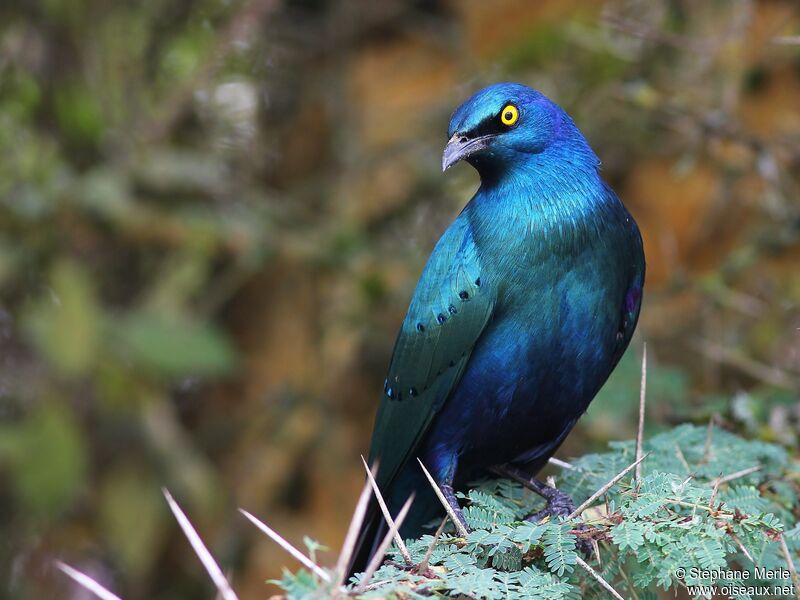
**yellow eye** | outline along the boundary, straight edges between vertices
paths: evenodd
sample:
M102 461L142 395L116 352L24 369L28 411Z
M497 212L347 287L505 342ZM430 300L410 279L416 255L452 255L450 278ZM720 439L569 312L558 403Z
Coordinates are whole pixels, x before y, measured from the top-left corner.
M504 125L509 126L514 125L517 121L519 117L519 113L517 108L511 104L507 104L503 109L501 113L501 121Z

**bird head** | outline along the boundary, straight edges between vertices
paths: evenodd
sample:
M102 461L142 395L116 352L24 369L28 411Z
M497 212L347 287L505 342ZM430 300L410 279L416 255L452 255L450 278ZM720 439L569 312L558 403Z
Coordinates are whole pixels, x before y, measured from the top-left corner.
M584 138L567 114L556 104L539 92L521 84L509 83L499 83L482 89L461 105L453 114L448 129L449 140L444 151L442 165L443 171L461 160L466 160L482 174L492 171L504 170L513 165L526 162L531 156L540 154L553 145L575 141L575 147L594 156Z

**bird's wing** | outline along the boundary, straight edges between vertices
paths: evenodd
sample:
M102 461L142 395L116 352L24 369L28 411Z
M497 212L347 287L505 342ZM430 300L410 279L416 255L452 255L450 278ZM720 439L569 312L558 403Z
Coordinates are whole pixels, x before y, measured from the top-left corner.
M636 328L641 308L646 266L644 260L642 239L637 229L632 232L634 250L631 260L631 275L623 302L621 319L617 339L617 346L615 349L613 366L617 364L626 350Z
M481 267L466 213L462 213L448 229L437 244L422 274L396 342L385 385L384 395L377 414L370 453L370 462L379 459L378 484L386 489L405 462L413 457L413 453L437 412L458 382L473 349L493 312L494 298L487 281L481 281Z

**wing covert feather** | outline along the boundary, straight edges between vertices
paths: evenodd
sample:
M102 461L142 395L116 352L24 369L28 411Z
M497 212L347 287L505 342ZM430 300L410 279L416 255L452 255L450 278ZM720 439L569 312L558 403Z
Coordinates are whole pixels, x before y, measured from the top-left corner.
M378 484L385 489L406 461L410 459L434 416L458 383L475 344L491 318L494 306L494 298L486 281L482 281L480 263L466 216L463 212L445 233L437 244L422 274L397 339L385 384L384 394L378 411L370 452L370 462L379 458Z

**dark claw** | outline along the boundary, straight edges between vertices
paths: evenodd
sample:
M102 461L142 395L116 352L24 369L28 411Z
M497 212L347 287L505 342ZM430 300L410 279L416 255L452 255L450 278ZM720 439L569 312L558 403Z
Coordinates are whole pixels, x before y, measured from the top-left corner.
M547 517L566 517L575 511L576 506L569 495L530 476L521 469L512 465L503 465L492 469L496 474L516 480L524 486L547 500L547 506L542 510L527 516L526 520L532 522L538 522ZM593 547L589 539L578 536L576 543L578 549L588 559L593 556ZM590 529L585 525L579 525L575 530L581 532Z
M594 547L592 543L589 539L582 537L577 537L576 544L577 550L581 552L586 560L591 560L595 556ZM589 527L585 525L581 525L576 529L579 531L589 530Z
M548 517L567 517L574 511L576 507L570 496L564 492L540 482L536 482L542 485L540 489L535 491L547 499L547 506L543 509L526 517L526 520L532 522L538 522ZM579 535L576 538L576 547L584 556L588 561L594 555L593 546L590 540ZM579 532L589 531L588 525L578 525L575 530Z
M574 511L576 507L570 496L564 492L540 482L536 482L540 484L534 491L549 501L544 509L526 517L526 520L537 522L549 516L567 517Z

